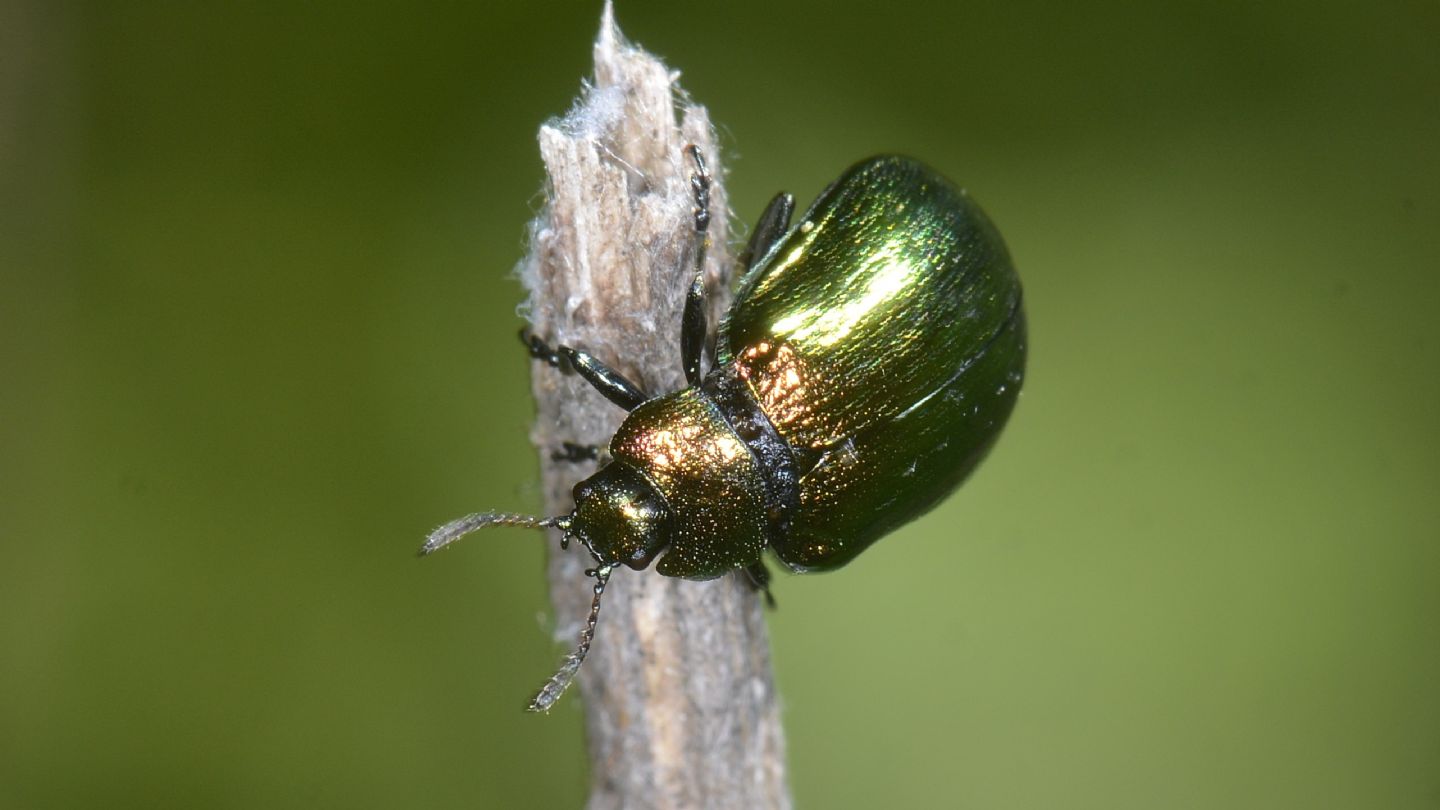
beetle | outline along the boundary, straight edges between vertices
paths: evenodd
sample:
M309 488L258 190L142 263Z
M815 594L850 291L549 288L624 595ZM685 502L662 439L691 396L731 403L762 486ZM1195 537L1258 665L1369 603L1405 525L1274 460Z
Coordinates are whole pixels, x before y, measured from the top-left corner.
M680 350L687 386L653 397L588 352L527 337L530 354L559 368L571 368L629 414L608 445L608 462L573 488L574 511L554 518L483 512L441 526L430 534L420 553L427 555L479 528L501 525L562 529L562 549L576 539L595 559L593 602L577 647L528 705L531 711L547 711L571 682L590 648L607 580L618 566L700 581L742 569L769 595L761 554L767 548L793 573L839 569L885 534L928 511L960 484L990 450L1014 407L1025 373L1026 327L1020 283L1000 234L976 203L934 170L911 158L881 155L856 163L827 188L793 227L794 198L781 192L767 205L742 256L743 279L718 335L710 369L702 369L706 332L703 274L710 178L698 149L691 145L696 270L682 313ZM567 445L567 457L595 457L596 449Z

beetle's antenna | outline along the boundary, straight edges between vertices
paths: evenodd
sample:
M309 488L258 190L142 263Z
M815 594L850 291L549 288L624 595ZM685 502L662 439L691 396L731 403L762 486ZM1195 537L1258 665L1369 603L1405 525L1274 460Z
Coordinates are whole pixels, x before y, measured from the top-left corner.
M601 566L586 573L595 576L594 595L590 611L585 626L582 630L577 648L565 658L558 670L541 688L528 704L528 710L534 712L547 712L561 696L571 683L588 653L595 631L603 593L612 570L612 566Z
M550 518L539 518L531 516L511 513L486 512L469 515L443 525L430 532L424 544L418 552L418 556L424 557L446 546L479 529L494 526L509 526L540 529L555 527L568 531L571 519L569 515ZM562 542L562 547L568 545L568 534Z

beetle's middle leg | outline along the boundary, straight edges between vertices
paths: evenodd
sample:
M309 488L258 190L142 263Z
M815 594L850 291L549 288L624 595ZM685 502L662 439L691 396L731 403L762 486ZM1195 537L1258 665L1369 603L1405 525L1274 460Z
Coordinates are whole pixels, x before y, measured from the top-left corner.
M793 214L794 206L794 196L781 191L769 202L755 226L745 248L736 259L741 272L747 272L765 257L786 232Z
M684 151L694 161L695 169L690 180L695 205L694 216L695 243L694 252L694 276L686 298L682 317L681 334L682 364L688 386L700 385L703 375L702 362L708 327L705 309L705 288L704 263L709 241L707 232L710 219L709 196L711 177L698 147L691 143Z
M708 226L710 220L709 195L711 177L698 147L692 144L684 149L696 166L691 178L691 187L695 202L694 223L696 242L694 250L694 276L687 295L682 318L681 341L682 362L688 386L698 386L703 378L702 360L708 331L705 302L704 260L709 243ZM770 251L787 230L794 210L794 198L783 192L776 195L766 207L737 263L742 272L747 272ZM715 350L711 346L712 362Z

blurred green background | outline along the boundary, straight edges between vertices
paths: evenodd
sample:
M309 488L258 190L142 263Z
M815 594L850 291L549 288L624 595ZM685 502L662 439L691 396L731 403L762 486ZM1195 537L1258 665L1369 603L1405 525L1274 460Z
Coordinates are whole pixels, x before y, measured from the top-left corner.
M1440 808L1440 108L1440 7L1433 3L799 3L624 0L616 12L627 35L668 59L722 127L741 222L782 187L806 202L849 162L879 150L917 154L970 189L1005 232L1026 284L1033 354L1026 394L995 455L957 496L834 575L781 579L771 620L798 803L805 808ZM519 709L555 661L539 540L517 530L421 565L409 556L431 526L475 508L538 509L526 358L514 339L520 290L511 277L543 180L533 136L540 121L566 109L588 68L599 3L51 3L8 0L0 15L0 808L578 807L586 782L578 701L536 718Z

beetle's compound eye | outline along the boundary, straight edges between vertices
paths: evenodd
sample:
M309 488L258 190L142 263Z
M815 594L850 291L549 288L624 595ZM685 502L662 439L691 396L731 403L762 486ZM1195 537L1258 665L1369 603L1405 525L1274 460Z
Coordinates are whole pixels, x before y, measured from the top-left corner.
M623 463L612 463L577 485L573 491L576 508L570 527L571 533L585 545L601 565L622 564L637 570L644 569L670 543L672 518L669 506L642 475Z

